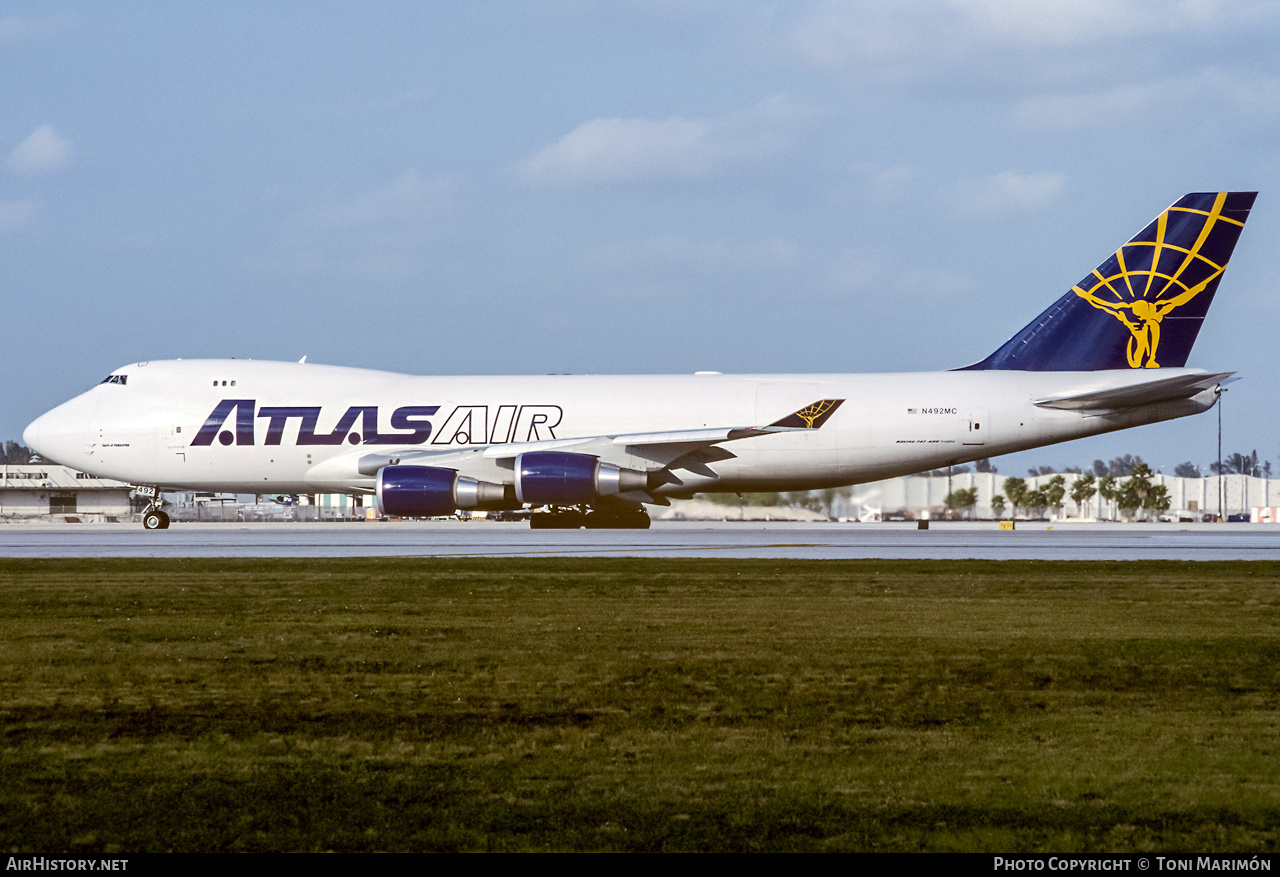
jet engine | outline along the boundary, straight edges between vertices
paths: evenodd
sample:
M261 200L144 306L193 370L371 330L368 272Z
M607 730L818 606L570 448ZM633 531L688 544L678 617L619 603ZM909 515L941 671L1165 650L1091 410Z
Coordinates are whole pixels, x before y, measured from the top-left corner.
M501 503L504 499L504 486L459 475L456 470L441 467L397 465L384 467L378 470L376 489L377 508L380 514L401 517L421 517L452 514L456 509L472 509L486 503Z
M603 496L646 489L648 481L647 473L602 462L596 456L556 451L536 451L519 454L514 461L516 499L523 503L569 505L588 502Z

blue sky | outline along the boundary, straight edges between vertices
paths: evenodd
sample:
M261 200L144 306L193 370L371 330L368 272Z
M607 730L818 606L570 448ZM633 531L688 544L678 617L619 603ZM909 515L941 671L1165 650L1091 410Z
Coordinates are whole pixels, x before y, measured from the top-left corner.
M0 438L17 438L28 421L126 362L181 357L296 359L425 374L485 373L856 372L951 369L983 358L1185 191L1248 189L1261 193L1189 364L1242 373L1225 405L1224 446L1277 460L1280 184L1280 3L1102 0L792 3L563 0L543 3L45 3L9 2L0 16L0 279L5 313ZM1217 419L1209 415L1020 454L996 465L1015 475L1031 464L1076 465L1131 452L1158 466L1213 459Z

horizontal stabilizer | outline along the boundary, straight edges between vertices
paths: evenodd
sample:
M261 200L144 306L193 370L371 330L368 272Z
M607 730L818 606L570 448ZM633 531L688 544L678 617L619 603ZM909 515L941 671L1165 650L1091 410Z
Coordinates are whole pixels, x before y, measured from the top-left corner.
M1115 410L1189 398L1219 385L1233 373L1182 374L1155 380L1141 381L1123 386L1045 398L1033 402L1037 407L1068 410Z

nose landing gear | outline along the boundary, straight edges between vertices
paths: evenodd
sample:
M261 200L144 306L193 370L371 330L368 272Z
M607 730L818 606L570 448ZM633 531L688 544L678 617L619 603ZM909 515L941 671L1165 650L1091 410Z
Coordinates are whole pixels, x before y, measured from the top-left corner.
M136 495L149 499L149 506L143 511L142 523L145 530L169 529L170 521L169 515L162 510L163 503L157 486L143 486L135 488Z
M142 521L144 528L148 530L167 529L170 524L170 518L165 512L157 508L151 507L143 514Z

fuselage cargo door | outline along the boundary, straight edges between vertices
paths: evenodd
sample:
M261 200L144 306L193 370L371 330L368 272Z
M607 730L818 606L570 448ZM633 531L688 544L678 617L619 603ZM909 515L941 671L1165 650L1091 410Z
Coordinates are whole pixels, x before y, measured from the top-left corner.
M985 409L971 409L966 412L967 427L962 440L963 445L984 445L989 431L989 411Z

